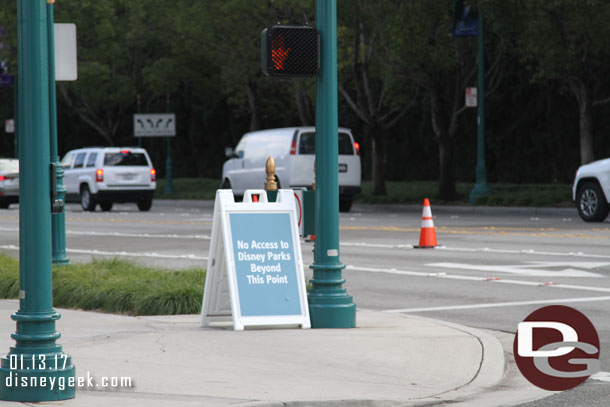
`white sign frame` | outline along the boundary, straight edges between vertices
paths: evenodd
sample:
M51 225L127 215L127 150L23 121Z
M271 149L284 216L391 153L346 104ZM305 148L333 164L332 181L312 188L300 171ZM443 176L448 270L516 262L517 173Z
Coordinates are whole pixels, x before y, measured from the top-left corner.
M176 137L176 117L174 113L156 113L154 114L134 114L133 120L134 137Z
M212 326L233 325L234 330L241 331L246 327L279 326L299 326L304 329L311 328L302 256L296 216L296 210L293 190L279 190L276 202L268 202L266 192L262 190L249 190L245 192L243 202L235 202L232 190L218 190L216 196L213 219L211 243L209 252L200 326ZM241 312L237 279L236 268L229 216L235 213L270 213L274 214L283 213L289 214L290 218L294 257L301 315L293 315L243 316ZM252 195L258 195L261 202L253 202Z

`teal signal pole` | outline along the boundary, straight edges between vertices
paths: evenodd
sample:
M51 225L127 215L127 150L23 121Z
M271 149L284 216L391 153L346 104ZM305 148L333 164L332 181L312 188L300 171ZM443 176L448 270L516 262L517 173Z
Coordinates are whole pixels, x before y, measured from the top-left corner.
M345 281L342 277L342 271L345 266L340 262L339 249L339 199L338 176L338 118L337 45L337 0L316 0L316 24L320 34L321 53L320 58L320 70L317 81L316 122L316 236L314 252L314 263L310 267L313 271L312 287L308 295L311 323L313 328L354 328L356 324L356 305L342 286Z
M53 198L58 201L65 202L66 189L63 185L64 172L59 160L58 149L57 118L56 87L55 57L54 38L54 6L55 0L47 0L47 29L49 64L49 79L50 139L51 163L56 167L56 196ZM60 212L52 213L51 217L52 227L52 264L64 265L69 263L69 259L66 255L65 216L65 209L63 205Z
M477 156L476 177L475 185L470 194L469 200L470 204L474 204L478 197L488 196L492 194L492 189L487 185L487 180L485 156L485 83L484 76L485 72L484 49L484 25L483 14L479 11L478 22L478 78L477 101L477 113L478 117L477 132Z
M19 116L23 118L19 123L20 152L20 214L19 218L20 264L19 310L10 317L16 322L16 332L10 335L16 343L0 361L0 399L10 401L31 402L61 400L75 397L74 379L75 369L70 358L55 341L60 337L54 326L60 315L52 308L51 237L50 172L50 143L47 23L45 0L18 0L18 26L19 34L18 55L19 87L18 92ZM56 385L61 382L65 384L64 389Z
M173 184L172 162L171 157L171 138L169 135L167 138L167 145L166 168L166 184L165 186L164 195L170 195L174 193ZM169 93L166 97L166 111L170 113L170 98Z

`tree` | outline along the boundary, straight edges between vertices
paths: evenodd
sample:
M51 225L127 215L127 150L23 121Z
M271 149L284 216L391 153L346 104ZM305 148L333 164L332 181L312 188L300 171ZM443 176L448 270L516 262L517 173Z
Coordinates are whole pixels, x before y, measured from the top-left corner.
M458 198L453 172L453 150L459 127L458 118L465 110L464 94L466 86L474 84L476 69L476 48L475 41L471 39L457 39L451 38L453 24L454 2L449 0L432 2L420 0L406 2L398 0L382 0L375 6L369 2L369 10L376 20L378 29L383 41L384 53L379 57L385 61L395 74L401 76L410 81L424 92L430 109L430 118L434 140L438 147L439 163L439 199L450 201ZM486 53L494 55L486 75L488 83L486 95L493 93L499 84L501 76L502 46L498 44Z
M573 95L578 105L579 119L580 159L582 165L594 160L593 143L594 131L593 108L610 102L610 91L608 91L610 72L608 41L610 37L610 4L603 0L591 0L576 2L569 0L555 0L542 2L534 0L521 0L517 2L499 2L491 0L480 0L480 6L493 20L492 28L500 35L511 38L514 42L514 50L528 66L533 75L532 80L541 83L563 83L564 89Z
M397 106L393 93L394 83L387 68L373 58L380 45L378 35L370 19L363 11L364 3L360 0L355 5L350 3L349 8L345 7L340 14L344 22L341 28L340 43L341 54L339 58L339 68L343 74L343 83L339 84L339 90L351 108L364 125L366 138L370 141L372 156L372 195L386 195L385 176L385 141L388 133L399 121L413 103L409 101L401 107Z

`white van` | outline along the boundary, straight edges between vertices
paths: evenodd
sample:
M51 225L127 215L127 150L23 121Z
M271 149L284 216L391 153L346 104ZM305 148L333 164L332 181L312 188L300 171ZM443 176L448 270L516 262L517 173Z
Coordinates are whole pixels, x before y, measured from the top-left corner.
M268 157L274 157L276 164L276 175L278 184L282 188L291 188L304 187L311 189L314 179L315 139L315 127L292 127L286 128L257 131L244 134L235 149L228 148L226 152L229 160L224 163L222 174L222 189L232 189L236 195L242 195L246 189L262 189L266 180L265 165ZM344 128L339 128L338 140L339 144L339 182L340 210L345 213L350 210L354 195L361 191L361 166L359 144L354 142L351 130Z

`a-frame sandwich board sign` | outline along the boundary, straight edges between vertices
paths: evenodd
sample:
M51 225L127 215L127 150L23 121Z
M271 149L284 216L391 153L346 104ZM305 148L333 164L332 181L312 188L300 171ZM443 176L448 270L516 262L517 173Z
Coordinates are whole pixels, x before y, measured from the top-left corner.
M279 190L276 202L268 202L266 192L262 190L249 190L245 192L243 202L235 202L232 190L218 190L216 196L201 319L201 326L227 325L232 322L234 330L242 330L246 327L275 326L298 326L310 329L310 323L300 242L296 217L296 209L293 190ZM253 202L252 195L259 196L259 202Z

